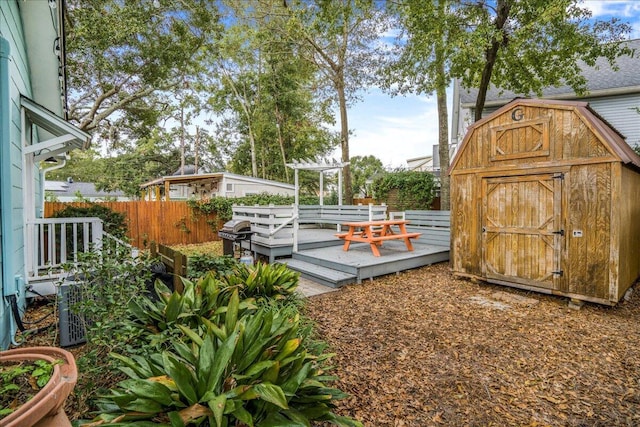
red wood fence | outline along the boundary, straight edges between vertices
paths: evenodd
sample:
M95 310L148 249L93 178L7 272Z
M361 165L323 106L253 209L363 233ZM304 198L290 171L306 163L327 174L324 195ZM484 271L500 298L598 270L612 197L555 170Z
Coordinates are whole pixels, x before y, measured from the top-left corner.
M126 202L100 202L100 204L114 211L124 213L127 219L129 237L133 246L140 248L148 247L152 241L163 245L192 244L218 240L217 231L223 226L215 214L204 214L189 207L185 201L130 201ZM88 207L92 204L74 202L70 203L58 202L45 202L45 217L52 217L54 213L69 206Z

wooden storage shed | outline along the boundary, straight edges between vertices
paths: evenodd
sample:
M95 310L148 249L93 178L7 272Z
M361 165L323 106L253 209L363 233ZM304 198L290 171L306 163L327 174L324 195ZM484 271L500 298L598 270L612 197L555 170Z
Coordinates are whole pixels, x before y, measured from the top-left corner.
M640 275L640 159L621 136L583 102L576 102L529 99L516 99L470 127L450 168L451 188L451 263L455 274L504 285L527 289L614 306Z

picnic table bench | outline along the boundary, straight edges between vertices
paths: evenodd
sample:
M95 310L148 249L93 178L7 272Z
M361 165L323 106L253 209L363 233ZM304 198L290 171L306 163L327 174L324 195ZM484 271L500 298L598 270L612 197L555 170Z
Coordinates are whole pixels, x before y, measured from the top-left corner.
M406 225L410 222L406 220L378 220L374 221L346 222L342 224L349 228L348 232L336 234L337 237L344 240L343 250L348 252L351 242L358 242L369 243L374 256L379 257L380 255L379 248L385 240L403 240L409 252L414 250L410 239L419 237L422 233L414 232L407 232ZM397 227L397 231L393 229Z

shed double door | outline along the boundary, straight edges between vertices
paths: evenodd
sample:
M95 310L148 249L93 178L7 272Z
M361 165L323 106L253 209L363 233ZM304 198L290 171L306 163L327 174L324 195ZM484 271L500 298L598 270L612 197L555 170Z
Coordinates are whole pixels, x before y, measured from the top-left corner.
M561 246L564 233L562 229L562 200L563 174L548 174L483 178L482 193L483 206L482 215L482 269L486 278L507 282L517 283L540 288L557 289L557 280L561 275Z

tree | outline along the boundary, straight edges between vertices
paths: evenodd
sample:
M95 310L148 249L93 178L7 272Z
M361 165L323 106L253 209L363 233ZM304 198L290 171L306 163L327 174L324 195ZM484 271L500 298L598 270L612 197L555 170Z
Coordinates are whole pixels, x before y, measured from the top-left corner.
M350 159L350 171L352 175L352 180L353 190L355 195L364 195L367 197L371 196L371 183L375 177L384 173L385 171L382 161L373 155L368 155L366 156L355 156Z
M434 1L408 0L397 3L391 3L389 9L395 16L402 31L398 38L397 49L393 62L388 65L383 73L382 86L392 94L412 92L417 93L436 93L439 129L438 144L441 169L440 180L441 209L446 210L450 209L449 186L449 177L446 171L450 162L449 153L448 114L446 100L446 89L450 83L454 74L455 56L463 52L465 48L467 34L464 29L465 21L454 3L444 0Z
M349 144L348 105L357 100L357 93L370 82L377 67L379 58L382 54L377 45L379 36L386 30L387 26L382 13L375 2L364 0L318 0L314 2L290 1L284 0L284 5L291 15L293 25L296 31L294 39L306 45L307 49L301 49L301 53L316 66L323 77L324 88L329 89L333 92L332 99L338 105L340 120L340 140L343 162L349 162ZM349 165L344 169L344 196L346 200L352 200L353 194Z
M221 29L214 3L202 0L144 0L136 1L104 0L68 0L66 10L66 63L69 79L69 120L76 123L79 128L88 131L95 130L101 139L110 141L112 146L128 137L133 141L149 132L161 118L170 115L173 106L171 91L183 87L185 79L198 77L202 72L202 46L217 38Z
M470 42L481 50L481 55L475 54L467 59L468 69L461 77L465 86L479 88L475 108L475 121L482 117L487 91L491 83L499 88L527 95L533 93L540 96L545 87L567 84L579 95L586 94L586 82L581 72L583 64L594 66L597 59L605 57L613 66L617 57L630 52L619 44L630 31L630 27L613 17L610 21L591 20L591 11L579 6L579 0L530 0L526 1L496 0L496 2L476 1L464 9L469 21L478 24L469 29Z
M291 177L285 163L296 158L311 158L325 155L335 147L335 138L326 126L332 119L327 105L315 100L313 89L316 85L315 69L306 61L300 59L297 45L292 43L287 31L287 21L283 15L281 3L273 1L235 2L230 0L225 11L233 19L219 45L216 61L211 64L212 70L218 70L209 83L209 104L216 113L224 115L217 125L219 141L226 144L226 149L230 157L229 168L234 172L291 182Z
M392 63L386 69L382 86L393 93L436 93L439 119L439 150L441 169L441 209L449 209L449 178L445 171L449 164L449 157L446 100L446 88L454 77L461 78L466 87L480 87L475 110L476 120L481 117L486 93L490 83L498 87L525 94L533 92L540 94L544 87L568 83L577 91L584 90L584 79L580 73L580 60L592 65L599 56L604 56L611 61L623 51L618 44L605 42L619 40L629 27L615 21L589 23L590 12L577 6L577 0L531 0L527 1L499 0L492 2L481 0L466 2L443 0L406 0L399 2L390 2L389 11L395 16L402 31L396 44L397 51Z

